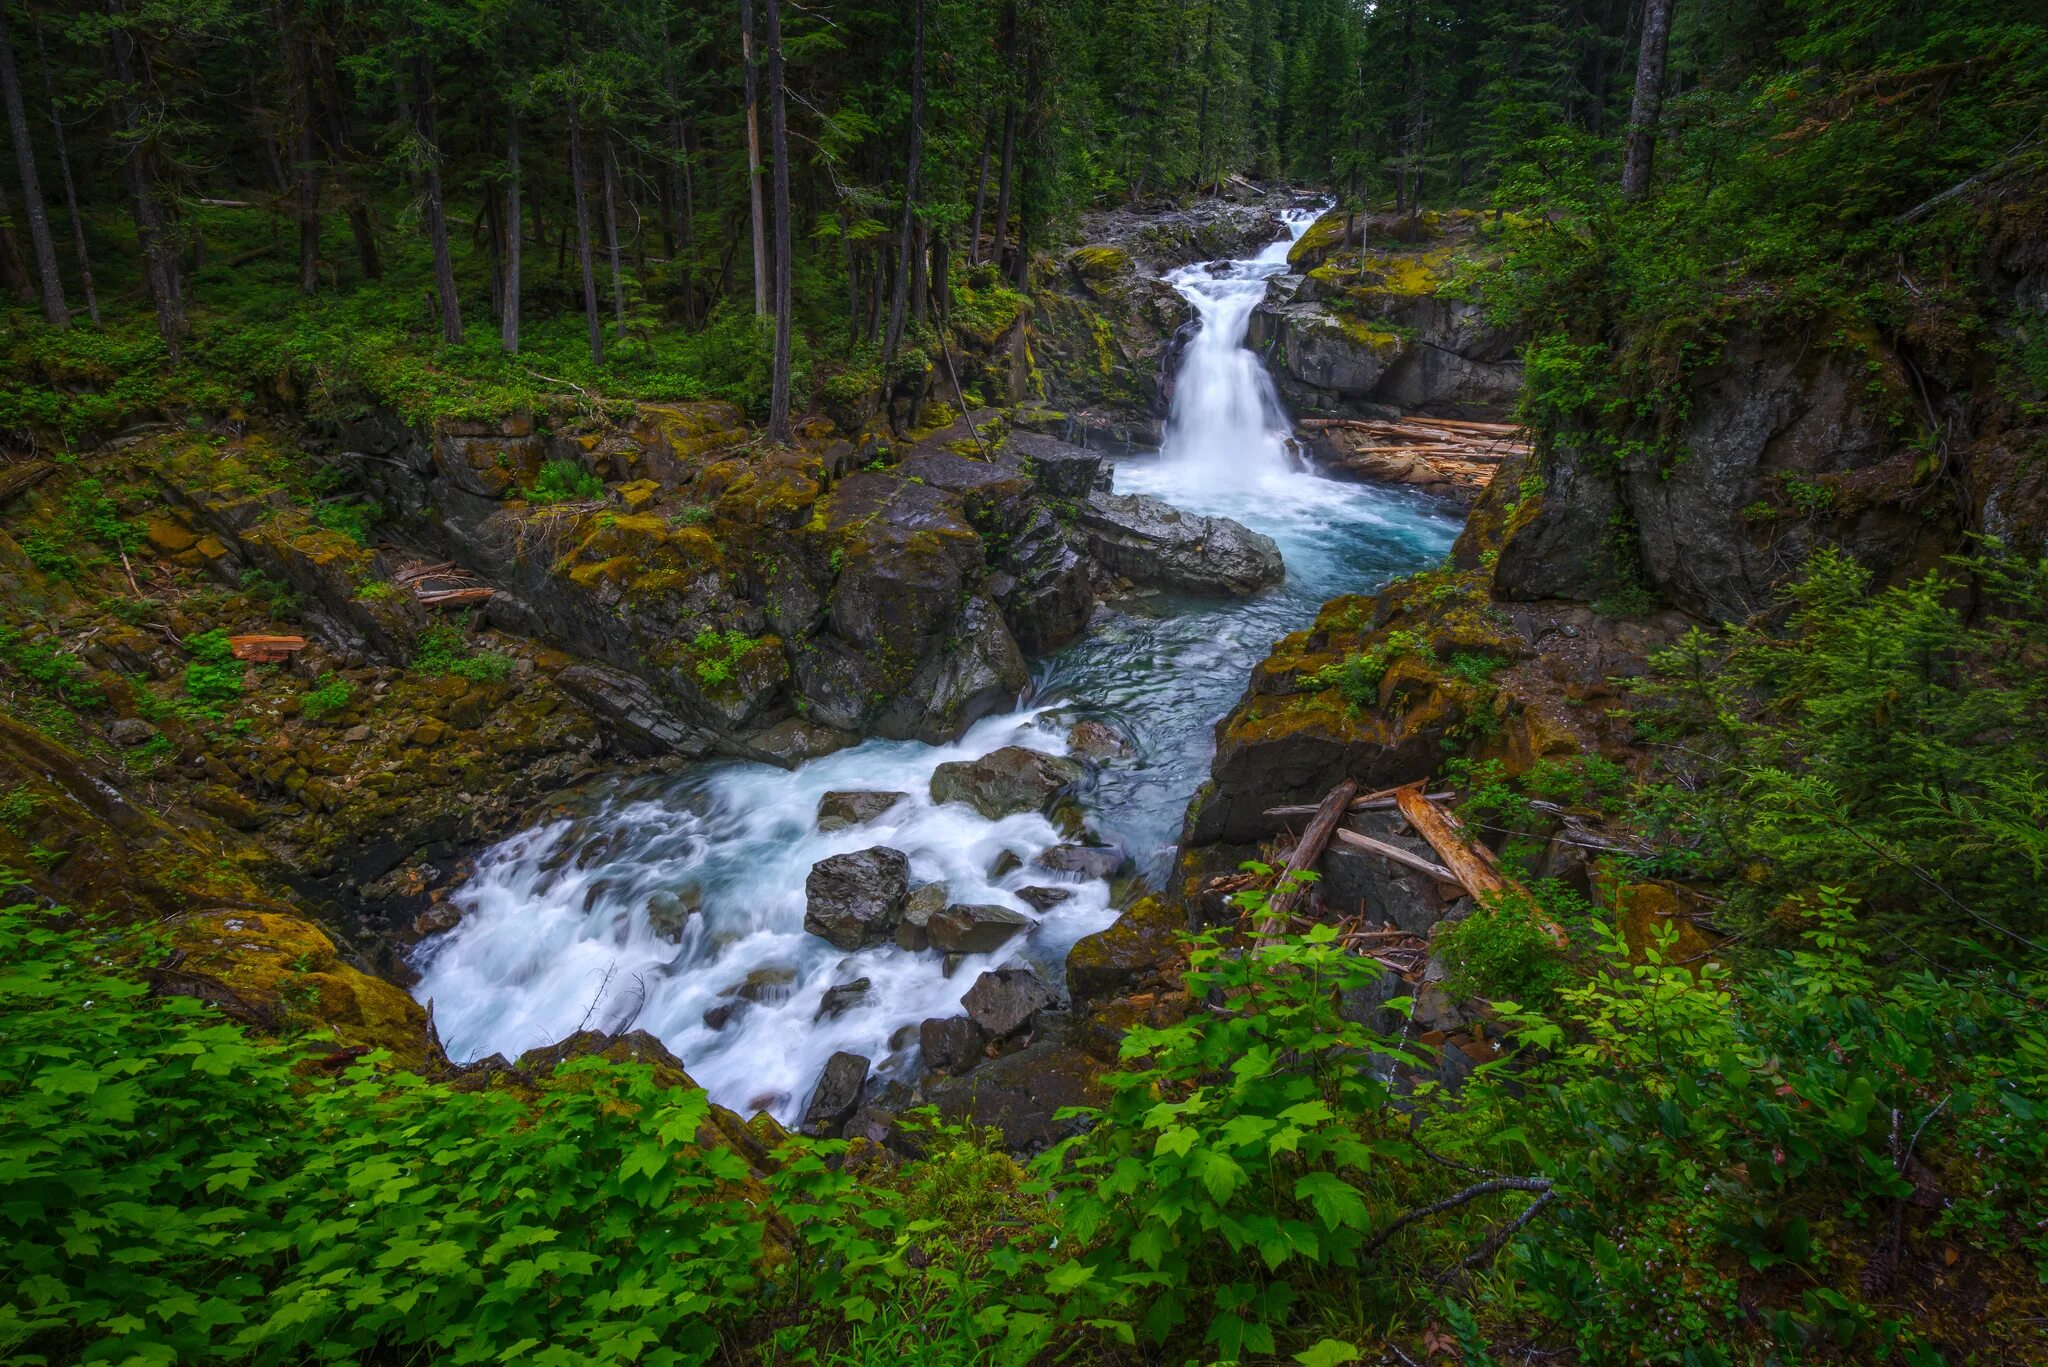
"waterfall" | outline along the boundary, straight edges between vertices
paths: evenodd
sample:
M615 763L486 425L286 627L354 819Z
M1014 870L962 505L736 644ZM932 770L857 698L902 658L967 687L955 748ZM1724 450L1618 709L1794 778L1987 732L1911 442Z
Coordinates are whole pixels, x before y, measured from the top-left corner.
M1164 277L1196 309L1200 326L1185 348L1176 380L1162 450L1162 460L1179 486L1190 490L1239 488L1293 468L1289 447L1292 426L1264 364L1244 344L1252 312L1264 297L1269 279L1285 271L1287 252L1318 215L1315 209L1287 213L1287 235L1250 259L1234 261L1214 272L1208 264L1195 264Z

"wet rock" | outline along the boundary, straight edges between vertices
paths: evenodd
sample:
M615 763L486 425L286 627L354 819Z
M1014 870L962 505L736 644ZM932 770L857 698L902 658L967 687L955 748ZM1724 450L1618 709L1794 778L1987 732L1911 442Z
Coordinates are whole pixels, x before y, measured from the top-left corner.
M931 798L937 803L963 802L985 818L993 821L1012 814L1046 810L1061 793L1082 779L1084 771L1077 762L1010 745L974 761L955 761L938 766L931 781Z
M1042 912L1069 900L1075 895L1072 889L1040 886L1028 886L1017 891L1016 895L1033 908Z
M826 989L813 1021L835 1018L865 1001L872 991L872 983L869 978L864 977Z
M1107 487L1103 457L1100 453L1040 434L1019 431L1011 436L1006 454L1048 496L1078 501L1099 488Z
M790 768L813 759L819 758L858 743L857 734L797 718L790 718L751 738L748 747L770 761Z
M805 929L843 950L854 950L888 940L895 930L908 894L909 861L904 853L884 846L831 856L814 864L806 880Z
M895 929L895 941L899 947L912 952L920 952L928 948L931 942L928 927L930 917L946 909L948 896L947 884L941 882L922 885L909 893Z
M655 934L670 941L679 941L690 919L701 907L703 891L698 885L691 884L671 892L656 893L649 898L647 909L648 928Z
M1076 526L1090 554L1107 568L1140 584L1202 596L1244 597L1280 583L1285 571L1276 542L1229 519L1190 515L1152 496L1094 493L1082 505Z
M583 1030L553 1044L527 1051L519 1056L516 1067L528 1072L548 1072L563 1062L582 1057L598 1057L651 1064L660 1072L669 1072L687 1079L683 1063L656 1037L644 1030L636 1029L616 1036L604 1031Z
M703 1023L713 1031L721 1031L741 1012L750 1004L741 1000L724 1003L709 1009L702 1014Z
M1126 857L1121 849L1075 844L1061 844L1040 852L1032 861L1033 868L1054 872L1071 874L1086 879L1110 879L1125 864Z
M129 748L146 743L158 734L157 728L140 718L118 718L107 726L107 738L118 746Z
M955 904L928 918L927 929L931 945L946 953L975 954L992 952L1034 924L1029 917L1005 907L986 904Z
M1149 980L1167 974L1180 960L1180 941L1187 928L1184 914L1160 897L1150 895L1133 904L1107 929L1079 940L1069 953L1066 968L1068 988L1077 1009L1136 991Z
M981 1029L965 1015L945 1018L927 1018L917 1029L922 1060L927 1070L935 1073L958 1074L971 1070L981 1059L986 1038Z
M625 672L587 663L570 666L555 676L558 686L586 707L615 745L634 755L679 754L694 758L710 753L713 737L676 715L643 680Z
M1077 1131L1086 1121L1059 1117L1066 1108L1102 1105L1108 1097L1099 1076L1115 1067L1114 1058L1098 1058L1057 1038L1060 1032L1047 1028L1041 1038L1006 1056L981 1062L967 1077L936 1075L924 1080L921 1089L925 1101L936 1106L947 1120L999 1129L1004 1149L1032 1154Z
M820 832L829 832L864 824L871 821L907 798L908 793L864 790L845 790L826 792L820 800L816 825Z
M744 980L722 991L719 995L749 1003L769 1003L786 1000L792 994L797 975L795 969L785 966L770 966L751 971Z
M1034 503L1012 524L1000 528L990 548L993 574L990 581L1005 619L1021 650L1040 655L1077 636L1087 623L1095 603L1094 576L1089 562L1077 549L1067 527L1050 510Z
M990 879L1000 878L1024 865L1022 859L1014 850L1004 849L992 860L987 872Z
M1057 995L1028 967L1018 964L983 972L961 1000L969 1018L987 1035L995 1039L1003 1039L1027 1030L1038 1013L1057 1004Z
M813 1137L836 1137L859 1105L870 1067L870 1060L864 1056L842 1051L832 1055L823 1069L804 1112L800 1129Z
M1124 734L1115 727L1099 720L1087 719L1076 723L1069 731L1067 737L1070 753L1087 759L1104 760L1130 757L1134 749Z

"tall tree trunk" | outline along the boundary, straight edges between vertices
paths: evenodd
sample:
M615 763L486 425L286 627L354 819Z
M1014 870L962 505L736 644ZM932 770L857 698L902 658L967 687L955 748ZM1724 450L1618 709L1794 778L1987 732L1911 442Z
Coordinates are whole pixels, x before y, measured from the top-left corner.
M774 296L775 332L772 373L769 441L777 446L790 442L792 297L791 261L792 237L789 156L784 82L785 78L780 19L780 0L766 0L766 30L775 211Z
M329 162L344 185L344 193L348 201L346 211L361 273L367 279L381 279L381 260L367 198L356 178L342 169L355 161L344 120L342 92L331 54L323 47L315 47L314 62L320 77L321 98L319 102L324 115Z
M901 343L905 324L906 291L910 281L915 232L915 213L922 148L924 111L924 0L915 0L910 119L905 178L905 191L897 235L897 272L891 299L889 319L884 348L885 363L893 361Z
M606 234L613 293L615 324L619 337L624 338L626 334L626 301L617 227L616 186L617 176L615 158L608 129L603 142L603 187Z
M989 259L1001 270L1011 204L1014 166L1015 140L1018 114L1014 102L1008 102L1005 108L1001 149L998 190Z
M670 213L665 232L667 253L680 264L682 277L683 317L686 324L694 324L693 212L691 176L688 147L688 133L669 50L667 28L663 26L663 76L665 89L671 108L669 123L672 147L666 176Z
M437 140L435 100L430 67L425 57L419 57L415 65L414 109L416 129L425 150L425 193L424 216L433 250L435 277L444 341L459 346L464 340L459 298L446 226L441 176L441 151Z
M601 366L604 358L602 333L594 272L580 118L577 106L578 95L572 84L568 111L569 129L569 160L587 328L589 346L594 364Z
M508 354L518 354L520 341L521 272L522 250L520 116L515 108L509 115L507 138L507 154L504 285L501 318L501 347Z
M125 144L123 162L133 204L138 238L144 256L145 276L156 312L160 332L173 365L180 363L185 322L174 244L170 240L151 150L143 141L143 123L138 81L140 56L126 24L124 0L109 0L112 48L116 78L121 88L117 100L117 116Z
M984 133L977 171L976 188L968 237L968 262L970 266L978 264L980 257L980 242L991 152L993 125L984 120Z
M932 307L940 327L944 327L950 319L951 301L949 272L950 232L942 232L932 239L930 247L930 278Z
M94 325L99 325L100 319L86 236L84 219L80 209L69 157L67 141L49 68L43 32L39 23L35 28L38 62L68 215L72 231L74 250L88 313Z
M743 78L748 148L748 166L753 256L754 305L756 316L767 316L769 288L761 162L757 68L753 53L754 26L752 0L741 0L740 9L742 34Z
M15 151L30 233L41 283L42 311L47 322L60 329L69 327L69 317L45 204L39 184L32 139L4 10L0 8L0 97L4 99Z
M861 299L858 255L852 238L850 212L842 205L839 212L840 229L848 291L849 315L849 345L858 344L861 332Z
M1626 199L1637 200L1647 195L1650 185L1674 0L1645 0L1642 32L1634 91L1625 143L1622 189Z
M920 220L913 224L912 279L910 298L910 320L921 328L927 322L929 246L929 230Z

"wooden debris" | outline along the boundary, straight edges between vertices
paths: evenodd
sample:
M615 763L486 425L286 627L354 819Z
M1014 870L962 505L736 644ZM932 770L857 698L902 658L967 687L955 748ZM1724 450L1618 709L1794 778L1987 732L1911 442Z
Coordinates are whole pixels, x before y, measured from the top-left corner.
M301 636L261 635L241 635L228 637L233 658L256 663L279 663L289 660L291 656L306 648L307 640Z
M487 602L495 595L496 590L487 586L472 587L417 593L416 598L422 605L434 607L463 607Z
M1289 856L1269 905L1269 911L1275 913L1273 925L1278 927L1304 897L1307 889L1290 875L1310 870L1320 858L1347 811L1360 786L1355 779L1345 779L1328 793ZM1264 948L1276 938L1276 932L1270 930L1260 936L1259 947Z
M402 567L392 575L392 581L402 587L409 588L422 606L444 609L467 607L486 603L497 591L451 561L434 563L414 563Z
M1563 929L1542 913L1526 888L1500 870L1497 859L1484 845L1468 836L1454 813L1427 800L1419 783L1399 790L1393 795L1404 818L1432 848L1454 876L1454 881L1483 904L1501 898L1517 898L1527 905L1546 934L1561 947L1567 942Z
M1429 876L1450 887L1463 889L1462 881L1452 871L1398 846L1369 836L1340 828L1335 834L1336 840L1352 848L1368 853L1378 855L1413 871Z
M1395 810L1397 804L1393 795L1395 790L1390 789L1380 793L1366 794L1354 799L1348 810L1352 813ZM1319 809L1319 805L1280 806L1264 812L1265 817L1280 820L1312 816ZM1427 800L1434 802L1448 801L1453 795L1450 791L1426 794Z

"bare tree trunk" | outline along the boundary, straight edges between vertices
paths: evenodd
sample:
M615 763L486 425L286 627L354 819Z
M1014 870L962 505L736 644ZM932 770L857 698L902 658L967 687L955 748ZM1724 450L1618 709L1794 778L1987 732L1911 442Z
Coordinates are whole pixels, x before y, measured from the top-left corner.
M361 272L366 279L381 279L381 261L367 199L355 177L340 170L355 161L344 121L342 94L331 56L323 52L316 59L321 81L321 104L326 125L329 161L344 184L344 192L348 202L346 210Z
M521 269L522 252L520 118L518 109L510 111L507 136L507 155L504 286L501 315L501 347L508 354L518 354L520 342Z
M1645 0L1643 26L1634 91L1625 143L1622 189L1626 199L1639 200L1647 194L1650 184L1674 0Z
M49 68L43 31L38 23L35 30L38 62L73 240L73 245L88 313L94 325L99 325L100 319L87 244L84 220L79 205L68 152L68 146Z
M1012 196L1017 110L1013 102L1006 104L1000 158L999 182L989 259L1001 270Z
M113 21L111 39L116 78L121 87L117 102L117 116L126 143L123 162L133 203L138 238L144 254L145 274L157 316L159 329L173 365L180 363L185 322L175 251L169 237L150 149L143 144L138 64L140 59L127 24L123 0L108 0Z
M889 319L884 348L885 363L893 360L901 343L905 324L906 292L910 282L915 233L915 213L922 148L924 111L924 0L915 0L910 120L903 204L897 233L898 245L897 272L891 299Z
M756 316L767 316L769 290L763 191L761 180L761 150L757 69L753 54L753 0L741 0L740 9L742 33L743 77L748 147L748 162L753 258L754 305Z
M572 83L568 113L571 190L574 207L588 337L593 363L602 366L604 357L603 342L595 280L587 198L580 118L577 106L578 94Z
M766 25L775 218L774 289L775 336L772 372L769 442L785 446L790 442L792 297L791 261L792 239L789 156L784 81L785 77L780 18L780 0L766 0Z
M69 328L69 315L36 168L34 148L4 10L0 8L0 97L4 99L15 151L30 233L41 283L42 309L46 321L55 328Z
M617 174L614 152L607 129L603 149L603 188L607 244L612 280L615 324L619 337L624 338L626 334L625 292L619 247L615 198Z
M930 277L932 309L940 326L944 327L950 318L951 305L950 282L950 232L944 232L932 239L930 247Z
M968 262L970 266L978 264L980 257L980 243L990 161L993 125L984 121L984 134L978 166L972 214L968 237Z
M425 192L424 216L433 250L436 286L440 307L443 337L448 344L459 345L464 341L459 298L446 227L440 168L442 159L436 133L435 100L429 64L423 56L416 62L414 99L416 128L425 149Z

